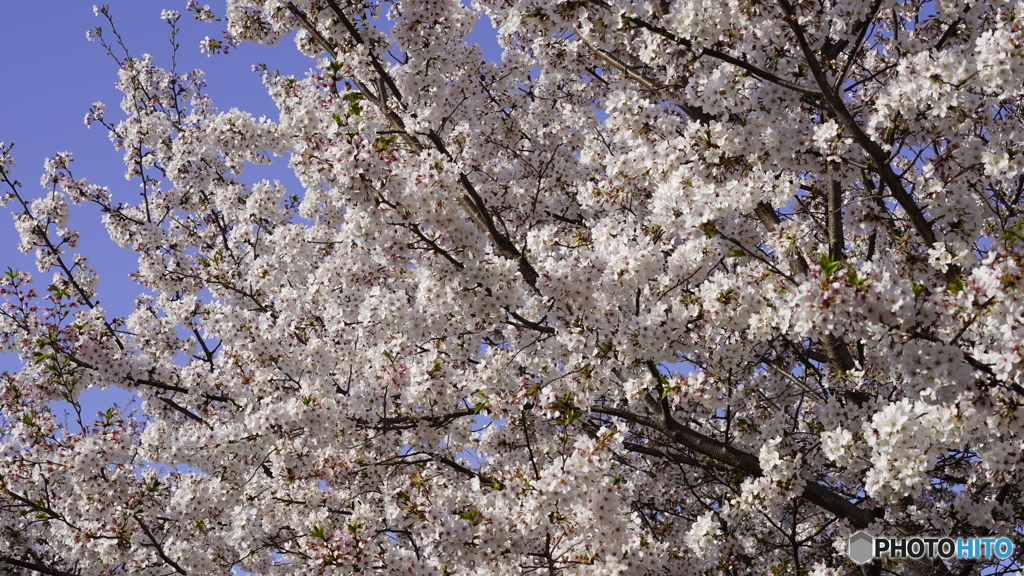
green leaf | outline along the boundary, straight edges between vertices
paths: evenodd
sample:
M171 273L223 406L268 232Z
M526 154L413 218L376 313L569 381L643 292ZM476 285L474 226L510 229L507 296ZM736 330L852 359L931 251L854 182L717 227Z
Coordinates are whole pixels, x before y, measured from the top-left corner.
M841 267L843 261L837 260L833 260L828 256L823 254L820 259L820 263L827 279Z
M736 298L736 292L734 288L729 288L719 293L717 300L719 302L727 305L733 302Z
M442 366L440 361L435 361L431 368L427 371L427 375L432 378L435 378L440 371Z
M1013 229L1008 230L999 236L998 240L1011 245L1018 240L1024 240L1024 223L1018 222Z
M847 279L850 285L857 288L861 288L865 287L867 283L867 279L861 277L854 271L852 271L848 274Z
M480 511L473 509L467 511L459 513L459 517L463 519L468 521L471 525L475 525L479 524L480 520Z
M481 486L489 488L498 491L504 490L506 486L504 483L497 479L487 479L481 478ZM529 487L528 482L525 486Z
M959 275L954 278L954 280L948 285L948 289L953 292L959 292L964 290L964 285L962 280Z

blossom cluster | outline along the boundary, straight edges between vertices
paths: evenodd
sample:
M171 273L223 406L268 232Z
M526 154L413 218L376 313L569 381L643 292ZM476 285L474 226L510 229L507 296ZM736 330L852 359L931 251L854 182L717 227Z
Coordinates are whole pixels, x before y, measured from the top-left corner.
M17 181L11 145L0 144L0 183L25 252L34 253L41 283L22 270L0 277L0 351L18 354L23 368L0 376L0 565L51 574L274 574L313 573L552 575L841 574L853 569L844 548L848 533L1014 537L1024 522L1024 157L1020 101L1024 75L1024 5L1011 2L791 2L460 0L232 0L221 16L191 0L184 12L227 29L200 47L211 54L248 42L272 45L291 34L311 68L299 78L258 68L280 114L268 119L213 105L202 72L175 73L150 55L119 60L120 114L94 103L84 121L106 130L142 195L131 202L73 174L70 152L47 159L38 199ZM97 205L112 240L136 259L140 294L127 318L112 318L98 302L98 276L78 249L70 205ZM923 574L1007 573L1020 566L1020 553L1008 560L910 562L885 569ZM80 414L82 392L111 386L138 396L139 410ZM286 161L302 187L242 179L247 166ZM467 38L480 17L494 25L503 54L492 61ZM58 421L56 401L76 407L77 424ZM159 15L176 28L181 14L167 9Z

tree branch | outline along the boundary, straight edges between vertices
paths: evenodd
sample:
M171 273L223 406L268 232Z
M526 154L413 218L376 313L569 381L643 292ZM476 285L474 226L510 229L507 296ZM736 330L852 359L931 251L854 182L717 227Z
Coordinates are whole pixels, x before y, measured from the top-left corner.
M727 465L749 476L756 477L764 476L758 458L748 453L704 435L676 421L668 412L664 411L658 401L648 394L645 400L649 409L654 410L657 415L654 419L620 409L598 405L591 407L591 411L617 417L647 427L658 430L677 443L716 461ZM869 512L858 507L829 488L809 480L800 497L850 522L852 526L859 529L864 528L875 521L875 517Z
M744 60L729 55L719 51L707 48L703 48L699 51L698 56L707 56L738 67L759 78L807 96L816 97L822 97L822 92L806 87L784 79L766 70L760 68ZM626 18L628 22L651 32L689 49L693 50L692 42L678 36L659 26L647 22L631 16ZM609 10L611 8L603 2L595 2Z
M32 571L49 576L78 576L77 573L64 572L39 563L28 562L7 556L0 556L0 561L7 564Z
M459 181L467 194L462 203L469 213L472 219L490 238L498 254L504 258L516 261L523 279L535 290L539 275L528 260L508 237L497 230L485 204L465 173L459 173ZM418 152L424 148L412 134L408 133L400 116L393 110L387 108L386 95L382 89L378 96L371 100L389 120L406 138ZM287 7L300 23L336 61L338 51L316 28L306 15L290 2ZM403 98L395 83L375 53L371 49L370 54L371 64L381 80L392 92L401 105ZM338 4L332 0L327 1L356 44L364 44L364 40ZM432 130L426 135L436 148L450 160L454 160L438 134ZM358 88L369 96L373 94L368 91L356 80Z
M824 334L819 338L829 363L837 370L846 371L853 370L856 366L848 347L843 338L828 334ZM833 185L830 189L830 205L829 236L830 252L832 254L833 236L840 249L833 253L841 253L841 247L843 242L841 206L841 187L837 193ZM755 207L755 213L766 228L772 232L781 224L781 220L773 207L766 202L762 201ZM798 275L802 274L806 276L809 271L808 265L802 254L796 254L790 258L790 267ZM840 208L835 211L838 222L833 222L831 207L833 200ZM836 228L838 232L833 232L832 227Z
M928 247L932 248L937 240L931 225L925 217L923 212L903 185L902 180L893 170L887 153L862 129L841 98L832 88L805 35L794 8L788 0L778 0L784 14L784 18L795 35L805 59L821 91L820 93L842 124L851 134L853 138L870 157L875 168L892 193L896 200L908 215L915 229ZM960 274L954 266L947 268L947 280L951 281Z
M134 518L151 542L151 545L155 550L158 556L178 573L187 576L186 571L176 562L167 555L164 551L161 544L157 540L154 535L138 514L134 514Z

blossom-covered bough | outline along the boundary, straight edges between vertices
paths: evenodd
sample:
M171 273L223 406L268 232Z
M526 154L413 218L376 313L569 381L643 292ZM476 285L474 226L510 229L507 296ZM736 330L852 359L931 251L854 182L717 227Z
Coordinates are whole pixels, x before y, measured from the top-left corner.
M143 195L135 205L116 202L107 189L73 177L67 153L49 160L39 200L16 182L10 145L0 149L0 177L26 251L34 251L45 281L14 271L3 278L2 343L24 360L21 371L3 375L0 503L0 565L17 574L666 574L1004 574L1019 570L1024 471L1024 228L1024 122L1024 3L908 0L769 1L458 0L229 0L224 15L190 3L197 18L225 22L228 33L203 48L218 53L242 42L274 43L291 33L316 68L299 80L262 70L281 117L275 121L213 108L199 73L159 69L151 58L118 57L125 119L112 121L98 103L86 118L109 129ZM138 255L137 282L147 289L128 318L110 318L96 300L96 279L68 226L69 203L96 203L113 240ZM860 528L879 536L1006 536L1019 543L1010 559L878 560L859 568L846 558L846 537ZM52 403L112 385L138 394L142 410L59 421ZM240 181L243 167L286 155L304 189ZM465 39L482 14L493 21L504 52L495 63Z

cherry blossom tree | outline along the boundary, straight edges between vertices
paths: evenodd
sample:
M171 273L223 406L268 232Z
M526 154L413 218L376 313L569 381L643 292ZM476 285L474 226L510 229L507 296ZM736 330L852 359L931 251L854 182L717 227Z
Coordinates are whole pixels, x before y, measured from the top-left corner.
M67 152L47 161L41 198L17 181L10 145L0 146L0 177L26 252L34 252L41 276L13 270L4 277L0 342L22 359L22 369L2 376L0 564L10 574L392 574L396 575L1005 574L1020 569L1020 544L1010 559L887 560L856 566L846 556L848 534L1008 537L1020 543L1024 516L1024 227L1024 2L947 0L656 0L229 0L223 14L190 2L187 13L227 30L202 49L222 53L243 42L274 44L292 34L313 68L303 79L261 70L280 118L219 111L203 91L205 78L130 56L100 30L93 35L118 61L122 117L95 104L85 121L108 130L143 194L136 204L117 202L106 188L74 176ZM128 318L111 318L97 302L97 279L68 222L69 204L96 204L113 241L136 254L141 294ZM53 403L110 386L139 395L139 412L112 410L70 425L54 415ZM285 157L303 189L241 179L244 167ZM504 53L493 63L465 38L481 16L491 19ZM176 27L181 15L167 10L160 16Z

